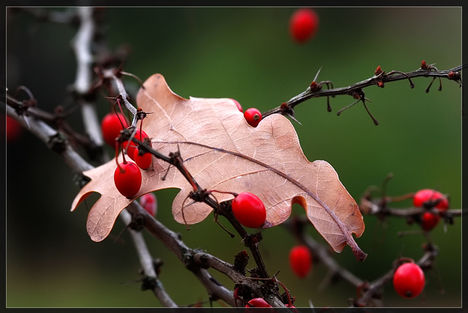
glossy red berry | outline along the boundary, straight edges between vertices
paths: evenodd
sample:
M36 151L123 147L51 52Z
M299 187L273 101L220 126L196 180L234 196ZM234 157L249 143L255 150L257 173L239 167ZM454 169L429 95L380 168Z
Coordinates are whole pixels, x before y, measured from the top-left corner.
M12 142L19 138L20 134L21 136L22 129L21 125L18 121L11 117L7 115L6 118L6 134L7 142Z
M413 298L417 296L421 293L424 288L425 282L425 278L424 273L418 265L414 263L404 263L398 267L393 276L393 282L394 288L399 295L406 298Z
M290 265L294 273L300 278L306 277L310 270L312 265L312 258L311 254L309 250L306 246L300 245L301 246L296 246L292 248L289 255L289 259Z
M271 305L266 302L263 298L254 298L249 301L248 302L245 306L246 307L272 307Z
M448 199L442 194L439 192L435 190L429 189L422 189L424 190L419 190L413 197L413 205L416 207L422 207L426 204L427 205L431 203L431 202L435 203L436 201L440 199L436 205L434 206L440 210L438 211L445 211L448 209L449 205Z
M253 228L257 228L262 227L265 222L266 218L266 210L264 205L262 201L255 195L251 193L247 192L242 192L235 197L232 202L232 211L236 219L244 226Z
M421 225L422 227L425 231L429 231L435 227L438 223L440 219L441 218L437 215L433 213L429 212L424 212L421 218Z
M127 149L127 155L131 158L133 159L134 157L135 150L139 150L137 149L137 145L135 142L131 141L124 141L122 145L124 149ZM140 132L140 131L138 128L135 133L134 138L139 140L141 141L145 141L143 140L150 137L143 131ZM128 149L127 147L128 144Z
M242 112L243 112L243 109L240 103L236 100L231 98L231 99L234 103L239 111Z
M309 9L299 9L293 13L290 22L290 32L294 40L299 43L303 43L314 36L318 29L319 19L317 14L313 10Z
M151 167L152 163L152 154L148 152L146 152L140 155L138 148L136 148L131 151L135 151L133 153L133 158L132 158L140 168L145 170Z
M140 197L139 201L141 205L150 215L155 216L157 211L157 201L155 196L153 193L149 193Z
M120 163L116 169L114 173L114 182L116 187L121 194L130 199L134 197L138 192L141 186L142 178L140 170L136 164L132 162L127 162L125 163Z
M101 123L101 128L103 136L105 142L112 147L115 147L115 138L119 136L121 130L128 127L128 124L124 115L120 113L108 113L103 119Z
M251 126L255 127L258 125L262 118L262 114L261 113L258 109L254 108L249 108L244 112L244 116L246 120Z

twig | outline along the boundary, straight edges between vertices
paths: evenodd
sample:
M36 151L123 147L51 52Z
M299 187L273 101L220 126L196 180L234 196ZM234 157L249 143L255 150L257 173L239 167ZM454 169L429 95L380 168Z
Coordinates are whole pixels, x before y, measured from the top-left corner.
M412 88L414 86L410 78L422 77L445 78L459 82L460 78L459 74L463 67L462 65L446 70L438 70L432 67L428 67L425 69L420 68L410 72L392 71L388 73L382 72L379 74L345 87L329 89L323 89L322 86L331 82L327 81L316 83L315 81L303 92L293 97L289 100L281 105L262 114L263 117L273 114L278 113L286 115L292 115L294 112L294 107L303 102L311 98L326 97L333 97L339 95L349 95L362 101L365 106L365 100L363 89L370 86L378 85L378 81L383 83L404 80L408 79ZM456 73L455 75L449 73Z
M412 207L410 208L387 208L385 204L389 201L382 201L381 199L369 200L368 198L362 197L361 201L359 206L362 213L365 214L375 215L381 218L388 216L392 216L405 218L409 218L417 216L422 214L425 212L430 212L437 215L451 219L462 216L464 214L462 209L450 209L445 211L441 211L436 208L429 209L421 207L421 208Z

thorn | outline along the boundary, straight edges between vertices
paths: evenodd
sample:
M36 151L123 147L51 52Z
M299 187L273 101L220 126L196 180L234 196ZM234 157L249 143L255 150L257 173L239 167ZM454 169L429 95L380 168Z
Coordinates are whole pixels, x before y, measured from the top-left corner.
M161 179L162 181L166 181L165 180L172 165L173 164L169 164L168 168L167 168L166 172Z
M337 112L337 116L340 116L342 112L350 108L354 105L360 101L360 99L357 99L357 100L350 104L349 104L338 111Z
M435 81L436 77L433 77L432 81L431 81L425 91L427 93L429 93L429 91L434 81Z
M288 113L287 116L289 116L289 117L300 125L302 126L302 123L297 120L293 115Z
M440 77L439 78L439 86L438 91L442 91L442 81Z
M330 112L332 111L332 108L330 104L329 96L327 96L327 111Z
M369 115L373 121L374 125L377 125L375 126L379 125L379 122L377 120L372 114L368 108L366 104L364 99L363 98L362 102L364 106L364 107Z
M320 67L315 76L313 80L314 81L316 81L322 68L323 67Z
M221 229L225 231L231 238L233 238L236 236L226 228L219 222L218 217L218 213L214 212L214 220L217 225L221 227Z
M141 88L144 89L145 89L143 82L139 77L134 74L128 72L122 71L120 71L120 74L128 76L133 78L138 81L138 84L139 82Z

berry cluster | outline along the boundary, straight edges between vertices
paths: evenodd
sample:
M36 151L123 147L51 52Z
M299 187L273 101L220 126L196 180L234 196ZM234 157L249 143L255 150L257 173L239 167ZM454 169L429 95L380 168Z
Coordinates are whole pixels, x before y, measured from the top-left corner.
M448 210L449 206L448 199L444 195L439 192L435 190L429 189L425 189L417 191L413 197L413 203L414 207L422 207L428 210L437 209L440 214ZM421 215L421 226L425 231L429 231L433 229L438 223L440 219L439 215L435 213L427 211Z
M104 139L107 144L116 149L116 156L120 150L124 151L122 163L118 163L116 157L117 167L114 173L114 183L119 192L127 198L132 199L139 191L141 186L142 180L140 169L145 170L149 169L152 165L152 155L148 152L144 152L132 141L121 141L120 136L121 132L129 127L126 117L121 113L108 113L103 119L101 123L101 128ZM135 138L150 146L151 144L149 137L143 130L137 129L133 134ZM125 154L134 161L126 161ZM148 211L153 215L152 211L156 209Z

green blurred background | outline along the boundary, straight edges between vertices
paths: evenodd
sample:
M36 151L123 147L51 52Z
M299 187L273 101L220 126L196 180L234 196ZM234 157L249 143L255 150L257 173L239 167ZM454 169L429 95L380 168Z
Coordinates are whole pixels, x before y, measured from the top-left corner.
M114 49L125 43L132 51L123 69L144 79L155 72L162 73L173 90L183 97L234 97L246 108L254 106L264 111L277 105L304 90L321 66L320 80L332 80L335 86L345 86L371 76L378 64L385 70L416 70L423 59L443 70L461 64L461 8L315 8L321 20L317 36L303 45L294 44L289 33L289 19L295 8L104 8L104 24L109 44ZM60 158L30 134L23 132L21 140L8 144L7 208L7 306L13 307L151 307L160 305L151 292L140 292L138 260L128 234L119 235L123 227L119 221L109 238L100 243L91 242L84 226L90 203L83 204L74 214L68 211L78 188L73 182L73 175ZM424 91L430 78L414 79L416 87L410 90L407 80L388 84L383 88L371 87L366 89L370 109L381 124L375 127L360 104L340 115L326 112L326 99L312 99L297 107L297 117L303 125L295 124L304 152L310 160L323 159L331 163L339 174L342 182L357 201L368 185L379 185L390 171L395 175L388 188L389 195L399 195L425 188L434 188L450 195L452 208L461 208L461 90L455 82L443 81L443 92L437 91L437 81L428 95ZM74 82L76 62L69 43L76 30L67 26L39 22L27 14L9 10L7 18L7 35L8 89L13 90L20 85L28 85L39 101L39 106L50 111L57 105L67 103L67 87ZM364 263L357 262L348 248L335 256L338 262L364 279L373 280L391 268L393 260L401 256L418 259L422 254L423 235L419 234L397 237L397 231L418 230L418 225L407 225L402 219L389 219L382 223L372 216L365 216L366 232L357 242L369 256ZM457 218L453 226L438 225L430 237L441 248L433 269L426 274L426 288L420 296L411 300L401 299L388 283L384 289L385 306L461 306L461 219ZM357 291L345 282L338 282L323 290L318 288L327 271L322 264L316 264L308 278L301 280L293 275L288 265L288 251L296 242L281 226L264 231L261 247L269 273L280 271L279 277L297 298L296 306L307 306L310 299L315 306L346 306ZM193 248L202 248L230 262L243 247L238 237L231 239L209 218L188 230L173 220L170 209L175 190L156 192L160 204L158 218L170 228L181 233L185 242ZM164 261L161 279L169 293L180 306L209 300L204 288L160 242L145 234L152 253ZM334 111L354 100L341 95L331 100ZM80 111L76 110L69 121L73 126L82 130ZM98 109L101 117L108 111L109 105L101 98ZM229 288L233 287L230 281L214 273ZM324 242L311 226L307 232ZM400 207L411 207L411 202L406 200ZM295 207L292 214L305 214ZM130 89L136 85L131 80L127 80Z

